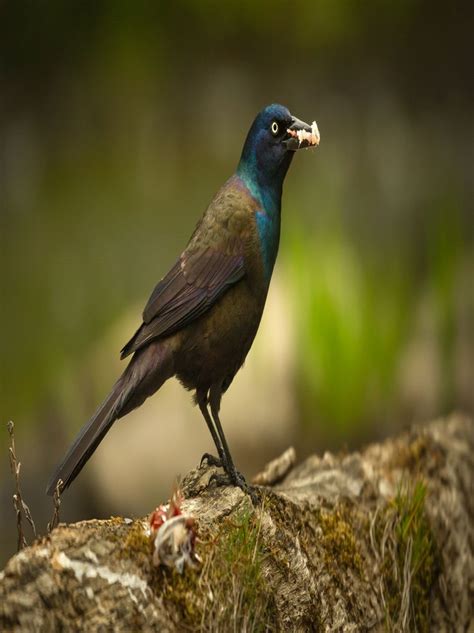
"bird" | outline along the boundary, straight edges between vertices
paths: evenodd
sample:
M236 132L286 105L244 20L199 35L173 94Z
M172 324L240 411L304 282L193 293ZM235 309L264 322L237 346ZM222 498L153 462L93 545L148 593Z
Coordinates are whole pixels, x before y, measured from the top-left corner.
M216 476L217 484L238 486L245 491L248 487L243 476L235 467L219 416L221 400L247 356L259 327L279 246L282 190L285 177L297 149L318 146L320 138L316 122L310 125L293 116L285 106L273 103L259 111L247 135L236 171L217 192L199 221L186 247L170 270L156 285L143 311L141 325L121 351L121 358L132 358L106 398L81 430L52 476L47 487L47 494L62 493L75 479L116 420L140 406L174 375L186 389L191 391L208 427L217 450L218 458L207 453L202 457L225 472Z

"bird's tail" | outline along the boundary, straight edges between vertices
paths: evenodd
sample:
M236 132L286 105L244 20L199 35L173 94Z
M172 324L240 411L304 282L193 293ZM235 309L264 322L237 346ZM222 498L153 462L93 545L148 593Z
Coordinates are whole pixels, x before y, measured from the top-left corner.
M61 492L65 490L77 476L116 420L142 404L146 398L157 390L172 374L170 367L169 358L164 358L161 349L150 350L153 344L134 357L122 375L115 384L111 392L92 417L81 430L51 478L46 491L48 495L53 495L56 489L58 481L62 479Z
M125 374L116 383L109 395L92 417L83 427L71 446L61 463L57 467L47 487L47 494L52 495L56 488L57 483L61 478L62 482L61 490L66 489L79 473L117 418L117 406L121 398Z

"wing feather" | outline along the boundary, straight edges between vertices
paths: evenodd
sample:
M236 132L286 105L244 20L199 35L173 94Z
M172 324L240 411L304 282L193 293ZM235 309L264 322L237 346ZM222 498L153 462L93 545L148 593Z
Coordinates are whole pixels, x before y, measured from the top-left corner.
M226 253L210 248L193 250L189 252L185 251L168 273L156 286L143 312L143 323L121 352L123 358L136 351L152 340L175 332L206 312L229 287L241 279L245 274L243 253L240 242L228 243Z

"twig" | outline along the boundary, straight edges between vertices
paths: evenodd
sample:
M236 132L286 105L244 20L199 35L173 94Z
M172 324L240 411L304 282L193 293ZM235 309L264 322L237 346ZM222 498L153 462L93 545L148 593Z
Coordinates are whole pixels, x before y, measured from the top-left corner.
M63 480L58 478L53 496L54 509L53 516L51 520L47 525L47 529L48 535L59 523L59 513L61 502L61 493L63 485Z
M16 514L17 522L18 542L17 547L18 551L27 546L27 542L23 530L23 522L22 520L23 514L30 525L35 539L37 535L36 528L29 507L23 499L21 491L20 481L21 463L17 460L14 435L14 424L12 420L7 423L7 429L10 436L9 458L11 471L15 481L15 492L13 495L13 503Z

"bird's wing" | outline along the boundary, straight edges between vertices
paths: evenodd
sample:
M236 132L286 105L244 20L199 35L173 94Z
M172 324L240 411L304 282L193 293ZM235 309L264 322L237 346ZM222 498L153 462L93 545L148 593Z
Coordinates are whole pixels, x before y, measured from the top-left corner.
M225 253L211 247L185 251L169 272L156 286L143 312L143 323L133 337L121 351L121 358L125 357L139 349L152 340L175 332L206 312L225 291L244 276L244 258L240 242L236 239L235 244L228 244Z

